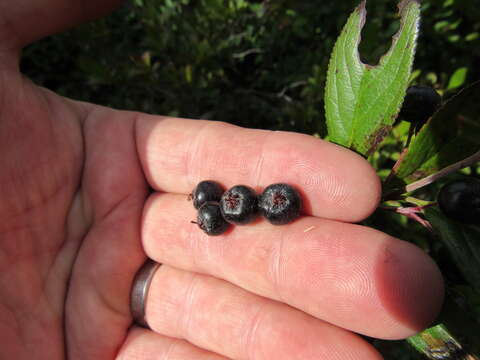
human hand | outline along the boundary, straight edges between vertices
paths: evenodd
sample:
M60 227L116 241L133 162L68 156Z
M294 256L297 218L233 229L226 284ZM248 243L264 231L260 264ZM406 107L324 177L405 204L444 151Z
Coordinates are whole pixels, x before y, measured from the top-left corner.
M432 260L416 247L375 230L352 224L368 216L378 204L381 186L373 169L357 154L306 135L244 129L217 122L168 118L115 110L65 99L22 78L18 69L19 48L34 40L108 11L118 0L94 1L27 0L16 5L0 0L0 268L0 359L154 359L381 359L380 355L355 333L390 339L406 337L428 325L438 312L443 296L442 278ZM261 189L273 182L289 182L302 191L305 216L290 225L275 227L263 221L247 226L238 226L224 236L208 237L190 222L196 214L186 197L198 181L213 178L227 187L242 183ZM147 301L146 317L152 331L133 325L128 302L133 278L145 259L145 255L163 264L155 274Z

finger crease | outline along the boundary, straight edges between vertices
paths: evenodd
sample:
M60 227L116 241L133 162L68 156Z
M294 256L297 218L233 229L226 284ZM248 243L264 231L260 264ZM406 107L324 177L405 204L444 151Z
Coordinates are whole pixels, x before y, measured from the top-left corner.
M172 340L169 345L162 358L163 360L167 360L170 359L170 358L173 353L174 348L179 345L180 340L178 339L172 339Z
M261 179L263 171L263 166L265 158L265 151L266 145L269 141L270 137L271 136L276 133L271 131L271 132L266 133L264 140L262 143L259 155L257 158L257 162L253 172L254 176L252 177L256 180L253 183L257 186L259 186L261 182Z
M245 337L245 344L244 349L246 349L246 358L252 360L256 360L257 354L261 353L260 349L262 348L257 345L256 339L262 338L257 336L258 330L263 319L265 311L263 311L266 305L265 301L262 305L258 306L257 312L253 317L250 323L250 326L247 327L247 331Z
M283 301L280 289L281 275L281 271L283 251L285 240L285 238L280 231L279 235L278 233L279 238L276 244L273 248L274 253L273 254L273 259L270 268L270 275L273 285L273 289L275 296L277 300L283 302Z
M196 160L198 155L202 137L204 132L206 128L208 128L210 123L207 122L201 127L192 140L188 143L188 148L185 154L186 157L184 162L185 166L185 170L184 170L187 181L190 188L194 187L197 181L195 180L194 171L192 170L197 162Z
M179 317L179 323L177 326L179 334L184 334L183 338L190 340L190 333L189 329L191 325L191 321L193 313L193 309L195 294L195 290L198 284L200 279L197 274L192 274L192 278L189 286L186 292L185 296L184 309L183 316Z

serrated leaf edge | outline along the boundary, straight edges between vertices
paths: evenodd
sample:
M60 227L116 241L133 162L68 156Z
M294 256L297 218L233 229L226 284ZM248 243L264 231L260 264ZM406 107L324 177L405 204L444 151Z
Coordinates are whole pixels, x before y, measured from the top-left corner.
M353 111L352 122L350 127L345 126L345 122L335 123L335 126L330 126L332 120L327 116L331 113L335 114L337 118L341 118L339 103L339 99L336 73L338 72L338 49L348 38L346 30L353 18L359 16L359 30L355 40L355 49L356 63L362 66L364 72L374 70L384 65L393 51L405 28L408 15L407 12L413 8L408 6L415 2L419 7L421 3L417 0L403 0L397 5L400 18L400 28L392 38L391 45L389 49L380 59L377 65L370 65L362 62L358 48L361 41L361 33L366 21L366 0L363 0L350 16L342 30L341 34L334 46L328 67L327 76L327 84L333 84L326 87L326 93L325 109L327 117L326 121L329 135L334 134L335 142L342 145L358 151L364 155L373 152L388 133L388 129L393 123L396 116L400 110L402 104L400 101L394 113L387 116L390 120L386 122L382 120L376 130L370 134L369 139L373 139L371 146L367 149L357 149L355 146L355 125L357 121L355 114L358 110L359 98L352 90L356 102L353 106ZM419 29L419 16L414 23L415 29L411 36L414 38L407 41L408 45L413 42L413 52L415 53ZM348 80L352 82L351 70L348 67ZM413 57L407 72L411 73L413 62ZM360 89L365 78L363 74L360 83ZM398 63L403 63L403 58ZM407 88L405 87L403 96ZM334 91L336 96L332 96ZM333 92L330 88L334 88Z

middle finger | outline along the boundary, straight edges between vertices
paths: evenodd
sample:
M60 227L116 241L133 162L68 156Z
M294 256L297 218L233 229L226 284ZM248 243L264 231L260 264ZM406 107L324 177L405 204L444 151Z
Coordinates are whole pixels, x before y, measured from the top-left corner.
M373 337L393 339L406 337L426 326L437 312L441 303L443 285L440 274L435 264L417 247L370 228L313 217L304 217L287 226L273 226L264 221L245 226L238 226L221 236L209 237L190 222L195 216L195 211L184 195L164 194L152 194L146 205L142 226L142 239L145 251L149 257L159 262L183 269L207 274L224 279L254 293L289 304L314 316L344 328Z

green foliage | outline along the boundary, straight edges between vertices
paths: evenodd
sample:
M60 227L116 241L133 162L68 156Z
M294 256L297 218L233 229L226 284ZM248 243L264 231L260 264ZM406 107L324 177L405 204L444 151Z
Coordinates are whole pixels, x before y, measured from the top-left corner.
M351 10L358 4L357 0L319 3L305 0L249 1L164 1L138 0L124 6L109 17L33 44L26 49L22 64L22 70L36 82L70 97L124 109L132 109L161 114L187 117L216 119L251 127L291 130L325 135L323 96L329 56L340 28ZM472 35L480 31L479 18L471 15L479 12L474 0L459 0L446 4L433 0L423 0L423 17L415 66L418 83L432 83L440 89L446 89L451 76L461 67L469 69L465 85L480 77L479 55L473 49L480 49L480 39ZM378 0L367 5L369 20L362 31L361 56L365 63L375 64L390 46L390 39L398 29L396 9L391 0ZM434 27L437 22L458 23L457 27ZM453 34L460 38L455 43L448 40Z
M438 234L439 238L445 245L456 264L468 282L472 286L478 291L480 291L480 230L478 227L459 224L446 218L441 213L439 210L431 208L432 209L426 209L425 214L428 219Z
M432 118L420 131L402 157L402 161L398 163L386 186L387 191L393 187L408 184L427 176L435 173L446 167L473 155L480 150L480 122L477 117L480 112L480 83L477 82L450 99Z
M469 295L474 298L480 293L480 244L480 231L477 227L458 224L444 217L439 210L432 207L435 203L411 196L410 192L420 189L467 166L475 167L480 159L480 137L476 136L480 127L480 82L475 83L453 97L432 116L411 142L411 137L415 135L417 124L411 124L405 146L402 138L405 134L405 128L398 134L391 130L411 78L411 66L415 52L416 38L420 13L419 2L414 0L404 0L399 4L401 20L400 28L388 53L382 57L379 64L373 67L362 64L358 52L361 29L365 22L365 1L350 16L333 49L328 70L325 98L328 139L374 159L372 163L384 177L383 198L388 201L379 209L394 212L420 224L442 240L443 245L468 285ZM464 346L454 338L444 324L439 324L408 339L413 347L430 359L477 359L472 346ZM382 156L382 150L374 152L388 134L399 137L385 141L388 147L400 144L400 152L391 168L389 175L385 176L385 168L379 166L378 158ZM473 326L466 326L470 321L465 320L460 333L465 339L480 332L480 322L478 316ZM453 74L449 82L450 89L464 82L467 71L459 69ZM477 313L477 309L471 309L472 313ZM392 223L399 220L391 219Z

